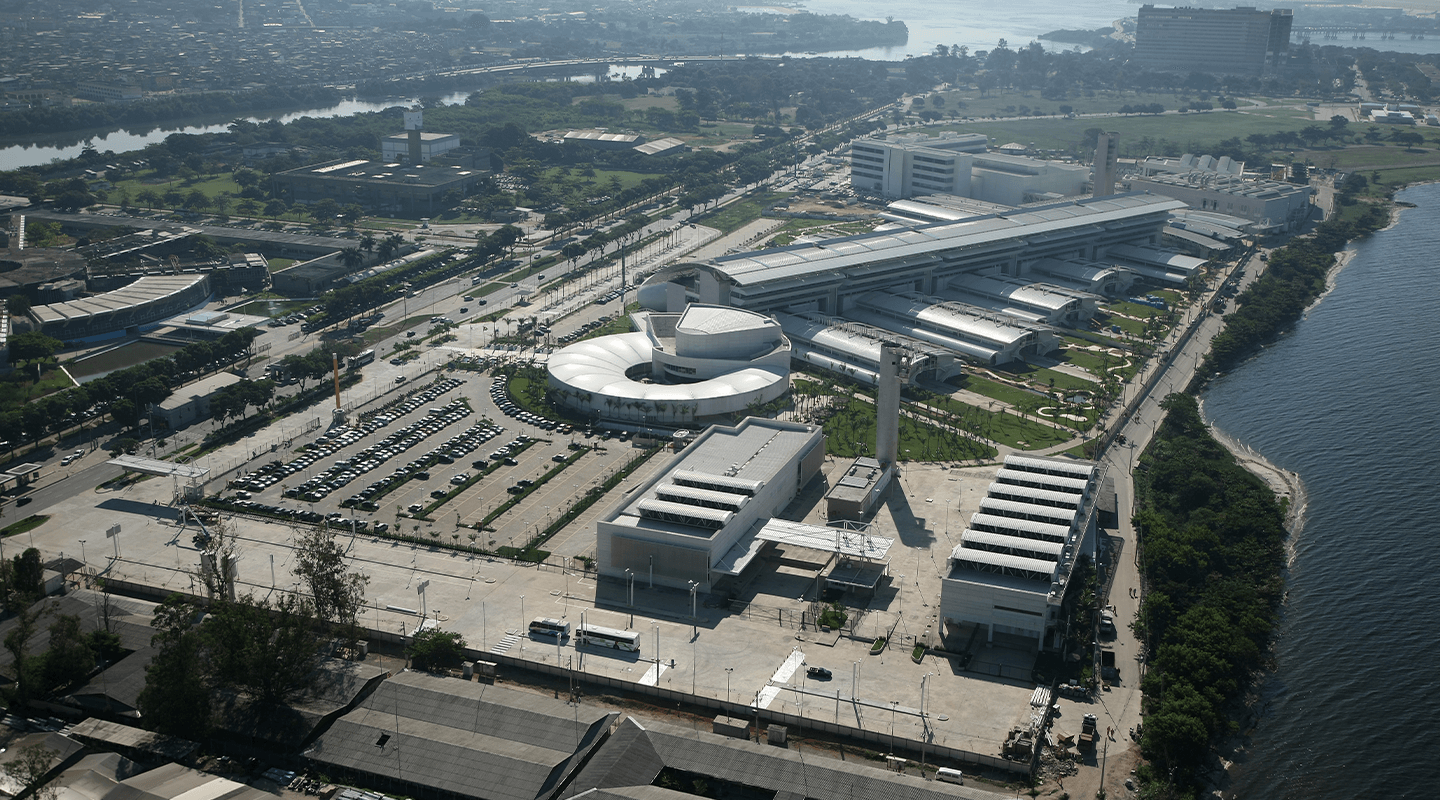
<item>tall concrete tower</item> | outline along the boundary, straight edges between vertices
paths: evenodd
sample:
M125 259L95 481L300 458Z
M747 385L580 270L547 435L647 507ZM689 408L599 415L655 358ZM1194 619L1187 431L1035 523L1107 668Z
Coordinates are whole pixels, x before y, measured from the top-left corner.
M413 109L403 112L404 128L408 133L409 157L411 163L419 165L422 161L421 133L423 126L423 110L418 106Z
M1099 135L1093 165L1093 197L1103 197L1113 195L1115 182L1117 175L1119 134L1115 132L1106 132Z
M883 344L881 348L877 390L877 409L876 458L884 468L894 465L898 455L898 418L900 407L900 384L903 366L901 349L893 344Z

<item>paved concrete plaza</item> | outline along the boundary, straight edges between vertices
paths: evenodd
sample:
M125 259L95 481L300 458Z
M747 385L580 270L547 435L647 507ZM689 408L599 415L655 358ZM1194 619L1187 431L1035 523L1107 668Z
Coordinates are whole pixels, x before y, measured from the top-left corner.
M996 471L994 466L967 468L910 464L871 532L896 539L889 568L894 581L883 582L873 598L847 598L847 604L862 606L852 637L799 627L800 611L812 609L814 572L794 567L795 552L767 562L737 594L736 611L702 595L695 598L696 618L687 592L650 588L645 576L636 576L632 609L627 584L617 581L597 582L569 558L594 554L594 521L614 500L599 503L551 540L552 563L541 567L370 536L341 534L355 567L369 576L364 626L392 633L412 632L425 615L462 634L473 648L577 667L587 672L675 689L805 716L920 739L921 682L931 673L926 694L934 743L994 754L1010 729L1028 720L1032 683L975 676L947 658L930 655L917 665L909 658L912 637L935 625L945 559ZM194 589L198 552L170 504L175 489L169 479L153 478L117 491L84 487L45 510L52 518L28 536L47 555L83 556L99 574L184 592ZM263 597L298 588L292 570L296 530L285 524L236 517L240 591ZM579 624L583 612L586 622L641 632L639 654L561 644L525 635L529 619L546 615ZM565 497L596 476L582 468L513 516L523 532L544 518L546 496L556 513ZM478 412L455 426L456 430L487 414L508 429L486 447L507 439L517 425L489 408L489 378L477 374L438 403L463 393ZM975 643L973 664L1006 664L1024 672L1033 661L1034 650L999 638L993 646ZM823 484L815 482L784 515L823 524ZM456 529L448 505L433 523L420 522L420 530L465 543L468 529ZM213 461L248 460L250 451L262 452L256 463L273 458L268 446L249 439L216 455ZM611 494L616 499L665 467L673 456L662 452ZM611 441L594 462L620 463L635 451L630 444ZM552 436L555 442L538 445L536 458L563 451L570 437ZM468 519L490 500L461 498L461 516ZM876 656L868 653L872 637L891 634L892 645ZM807 679L805 665L829 668L830 680ZM957 649L969 643L964 628L946 642ZM393 501L387 498L375 520L390 519ZM122 532L112 540L104 532L118 522ZM261 432L255 440L279 439L277 432ZM326 500L334 504L347 493L342 490Z

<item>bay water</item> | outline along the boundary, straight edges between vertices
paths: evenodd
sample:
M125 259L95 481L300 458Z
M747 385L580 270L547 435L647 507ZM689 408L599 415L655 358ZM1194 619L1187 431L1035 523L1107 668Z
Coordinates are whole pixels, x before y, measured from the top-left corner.
M1427 581L1440 572L1440 470L1435 453L1440 447L1440 376L1433 359L1440 350L1440 280L1435 266L1440 247L1440 185L1421 185L1396 195L1417 207L1404 210L1395 225L1353 245L1354 257L1335 277L1333 287L1284 338L1212 384L1202 398L1207 421L1303 479L1308 497L1299 533L1293 537L1287 599L1276 645L1274 670L1259 687L1260 717L1234 770L1226 797L1319 799L1430 797L1440 782L1440 762L1429 751L1437 709L1435 676L1440 668L1440 606Z

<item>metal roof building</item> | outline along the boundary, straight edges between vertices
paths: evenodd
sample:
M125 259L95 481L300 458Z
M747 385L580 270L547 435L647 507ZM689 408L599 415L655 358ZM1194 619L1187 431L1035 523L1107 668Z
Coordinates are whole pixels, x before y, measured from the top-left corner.
M591 707L578 708L532 693L406 671L386 681L359 706L339 719L304 754L322 770L362 776L405 794L432 797L495 800L540 800L551 797L608 732L618 714Z
M951 351L919 339L898 334L875 326L813 312L792 314L777 311L774 315L794 347L794 359L848 375L860 382L874 385L878 377L881 347L885 343L897 344L906 352L911 366L906 379L912 382L923 377L942 381L960 372L961 368Z
M1036 283L1014 278L978 275L966 275L948 281L940 294L945 297L975 304L1021 319L1071 327L1078 325L1095 313L1100 297L1045 283Z
M1032 354L1044 353L1058 346L1058 337L1048 327L1018 320L1013 317L971 305L913 292L891 293L875 292L858 299L847 315L862 322L896 331L904 335L942 347L986 364L1001 364Z
M817 473L824 459L824 434L820 427L749 417L735 427L710 426L665 470L635 490L598 520L596 557L601 575L625 579L627 571L663 586L687 588L692 580L708 591L715 580L741 573L757 553L754 540L764 523L786 506Z
M1093 557L1096 525L1096 501L1099 471L1095 463L1045 457L1010 455L950 557L950 572L942 582L941 613L947 621L984 625L991 640L996 632L1034 639L1042 648L1059 646L1059 611L1075 564L1081 556Z
M817 313L853 320L916 339L992 365L1056 348L1059 339L1024 327L1021 320L949 301L943 296L954 280L962 286L979 276L1004 282L1024 283L1032 262L1104 262L1106 250L1118 245L1159 245L1169 211L1183 207L1183 202L1143 192L1046 204L895 230L882 231L668 266L651 275L639 293L642 306L676 312L686 302L728 305L764 312ZM1032 321L1044 311L1007 301L1004 308ZM1171 268L1137 271L1169 281ZM885 295L913 299L904 307L896 307ZM1084 308L1066 308L1060 316L1084 314ZM1091 276L1104 286L1111 276Z
M666 800L694 796L653 786L662 770L669 769L702 776L711 784L740 786L746 794L717 796L760 796L786 800L793 798L858 798L892 800L935 800L960 797L975 800L993 800L995 794L976 788L898 776L861 759L842 760L807 756L797 750L765 746L708 733L649 723L643 725L627 717L560 796L564 799L614 797Z
M210 293L209 277L205 275L194 274L170 276L145 276L120 289L76 300L32 307L30 317L40 331L63 341L104 338L123 335L201 306L208 300Z

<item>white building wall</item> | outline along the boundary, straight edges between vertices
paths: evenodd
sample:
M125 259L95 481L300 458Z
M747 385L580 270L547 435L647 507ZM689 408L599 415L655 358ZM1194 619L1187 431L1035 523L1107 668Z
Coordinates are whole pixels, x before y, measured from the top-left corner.
M976 623L986 626L988 642L996 632L1030 636L1038 641L1043 638L1046 626L1048 584L1036 582L1036 591L1026 591L985 583L976 583L950 578L942 579L941 612L943 618L958 623Z

